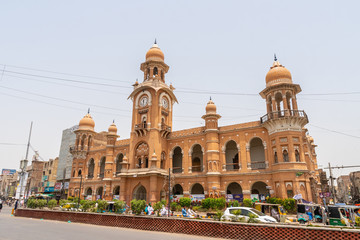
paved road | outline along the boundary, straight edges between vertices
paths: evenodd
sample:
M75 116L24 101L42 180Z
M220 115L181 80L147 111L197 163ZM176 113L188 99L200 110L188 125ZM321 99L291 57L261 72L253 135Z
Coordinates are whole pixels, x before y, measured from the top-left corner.
M136 230L132 229L111 227L100 226L76 223L69 223L56 221L27 218L17 217L11 216L11 211L10 207L4 206L0 214L0 240L43 240L47 239L56 240L65 240L69 239L84 240L118 239L133 240L139 239L144 240L201 240L210 239L215 240L219 238L213 238L201 237L189 235L158 232Z

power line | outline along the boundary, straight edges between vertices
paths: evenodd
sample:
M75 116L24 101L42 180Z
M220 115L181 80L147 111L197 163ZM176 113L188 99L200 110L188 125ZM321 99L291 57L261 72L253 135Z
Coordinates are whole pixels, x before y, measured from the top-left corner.
M115 108L98 105L93 104L89 104L75 101L63 99L62 98L52 97L40 94L30 92L17 89L3 86L0 86L0 88L8 89L13 91L20 92L36 96L40 96L40 97L52 99L56 100L61 101L78 104L82 105L91 106L107 109L119 111L128 112L130 111L126 110Z
M347 136L360 139L360 136L358 136L352 135L337 131L321 127L314 125L309 123L309 125L317 128L325 130L331 132Z
M10 143L7 143L1 142L0 145L10 145L19 146L23 146L27 144Z

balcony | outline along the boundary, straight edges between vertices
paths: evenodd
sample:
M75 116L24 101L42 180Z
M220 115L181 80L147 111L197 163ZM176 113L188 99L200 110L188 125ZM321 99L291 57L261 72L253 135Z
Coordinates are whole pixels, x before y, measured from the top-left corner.
M226 166L226 171L238 171L240 167L239 168L239 163L227 163Z
M172 172L175 173L182 173L183 169L182 171L182 167L173 167Z
M264 162L253 162L255 163L251 163L251 168L252 170L261 169L265 169L267 168L267 164Z
M136 124L134 130L138 137L139 136L145 136L147 131L148 131L147 126L147 124L145 123L139 123L141 124Z
M171 127L167 125L162 123L161 126L161 131L160 129L161 137L166 138L168 137L171 132Z
M286 118L289 117L302 118L306 120L306 122L308 122L308 118L304 110L282 110L280 111L273 112L266 114L260 118L260 122L263 123L264 123L270 120Z
M191 169L192 172L202 172L203 170L202 166L198 165L200 166L192 166Z

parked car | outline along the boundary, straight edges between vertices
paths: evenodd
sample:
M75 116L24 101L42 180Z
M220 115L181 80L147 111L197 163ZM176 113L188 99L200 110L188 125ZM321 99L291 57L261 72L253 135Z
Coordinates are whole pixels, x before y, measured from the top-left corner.
M255 219L262 223L275 223L277 222L276 219L270 216L268 216L261 212L253 208L245 207L228 207L224 212L222 219L226 220L230 220L236 216L234 213L234 211L240 210L241 212L242 213L238 216L240 217L244 217L247 222L251 213L257 217Z

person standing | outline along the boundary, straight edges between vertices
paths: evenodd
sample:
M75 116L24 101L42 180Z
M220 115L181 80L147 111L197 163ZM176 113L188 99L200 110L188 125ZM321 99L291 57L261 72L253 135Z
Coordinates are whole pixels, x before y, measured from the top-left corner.
M0 200L0 212L1 212L3 205L3 203L1 199Z

